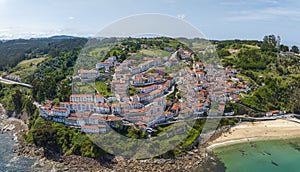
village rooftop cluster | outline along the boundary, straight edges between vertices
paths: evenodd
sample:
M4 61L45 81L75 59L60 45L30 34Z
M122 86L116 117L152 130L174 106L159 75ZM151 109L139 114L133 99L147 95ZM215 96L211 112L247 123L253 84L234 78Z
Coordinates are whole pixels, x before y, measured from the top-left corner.
M77 78L84 82L94 82L96 78L100 76L98 71L103 70L107 72L114 68L114 73L111 85L115 97L106 97L101 94L71 94L69 102L61 102L59 107L53 106L53 102L49 101L44 105L39 107L40 115L46 119L57 122L65 123L66 125L78 128L83 132L90 133L104 133L108 131L109 126L115 127L119 123L134 126L145 131L151 130L158 124L169 122L179 118L182 119L188 118L187 114L204 116L210 109L212 101L219 103L219 110L224 111L225 102L236 102L240 101L239 95L242 91L246 93L250 91L248 82L237 76L238 71L233 68L227 68L217 67L199 62L191 64L190 59L194 57L191 52L179 49L168 59L158 58L149 58L142 62L138 62L133 59L127 59L120 63L117 62L117 58L113 56L102 62L96 64L96 69L87 70L79 69ZM180 70L178 75L166 74L164 66L172 68L172 66L182 62L194 67L191 68L187 67ZM179 94L183 95L173 100L167 100L167 96L171 94ZM134 89L139 93L132 95L128 94L128 89ZM235 115L232 112L224 115Z

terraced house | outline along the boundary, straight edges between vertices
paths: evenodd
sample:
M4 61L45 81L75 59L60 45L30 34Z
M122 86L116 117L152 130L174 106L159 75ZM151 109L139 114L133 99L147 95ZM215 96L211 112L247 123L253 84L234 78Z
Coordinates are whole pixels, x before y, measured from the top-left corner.
M81 81L84 82L94 82L99 75L99 71L97 70L91 69L93 70L84 70L82 69L78 71L79 76Z

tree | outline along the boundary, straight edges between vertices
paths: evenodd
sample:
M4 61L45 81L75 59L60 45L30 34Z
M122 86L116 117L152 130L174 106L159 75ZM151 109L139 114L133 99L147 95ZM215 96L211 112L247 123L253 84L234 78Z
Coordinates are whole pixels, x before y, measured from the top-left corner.
M299 48L298 47L294 45L293 47L292 45L291 51L295 53L299 53Z
M132 96L138 94L139 92L134 86L130 86L128 92L130 96Z
M281 51L285 52L289 51L289 47L284 45L281 45L280 48Z
M225 57L231 55L229 51L225 49L220 49L222 50L217 50L218 54L220 58Z
M271 43L265 42L261 44L261 50L266 52L267 51L277 52L277 50L275 46L276 45L274 45Z
M23 105L22 109L30 116L34 114L36 108L34 104L33 105L33 100L32 98L27 96L28 95L23 95L22 97L23 101Z
M264 35L263 42L266 43L271 43L275 46L277 42L276 36L274 35L266 35L265 37Z
M16 90L16 93L12 95L12 101L13 101L16 113L19 114L21 112L23 103L22 102L22 92L20 90Z
M140 130L138 130L133 127L129 127L128 132L126 135L127 137L135 139L140 139L145 138L147 134L144 132Z
M281 45L280 47L281 40L280 36L277 36L277 41L276 39L277 47L278 51L280 51L280 49Z
M70 86L71 81L67 79L65 79L61 81L58 85L58 94L59 100L65 102L63 101L67 101L69 100L69 96L71 95L72 90Z
M273 43L271 44L276 45L277 41L276 37L274 36L276 35L269 35L269 43Z

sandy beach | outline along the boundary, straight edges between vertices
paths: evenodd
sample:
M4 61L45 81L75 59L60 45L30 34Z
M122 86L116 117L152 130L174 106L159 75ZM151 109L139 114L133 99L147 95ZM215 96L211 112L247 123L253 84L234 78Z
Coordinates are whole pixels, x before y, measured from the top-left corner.
M255 140L264 140L279 139L296 138L300 137L300 125L299 123L281 119L278 119L278 120L255 122L252 122L254 123L249 122L238 124L238 125L231 128L228 132L222 133L222 135L216 139L208 143L209 146L207 148L208 150L212 150L212 149L217 147L224 146L237 143L250 141Z

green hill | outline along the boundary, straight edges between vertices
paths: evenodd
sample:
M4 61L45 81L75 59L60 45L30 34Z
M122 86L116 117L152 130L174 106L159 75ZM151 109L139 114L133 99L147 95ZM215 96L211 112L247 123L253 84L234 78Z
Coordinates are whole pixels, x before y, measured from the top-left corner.
M17 86L8 86L0 84L0 97L5 107L12 111L14 110L18 113L26 112L28 114L27 123L29 124L30 132L27 136L27 141L36 145L64 154L73 154L92 157L99 157L107 154L89 141L85 135L78 131L59 124L47 121L39 117L38 111L31 106L33 101L44 102L46 99L53 100L57 103L68 100L71 93L71 80L69 79L72 75L74 70L82 67L94 67L94 62L103 61L110 56L117 56L117 60L121 62L128 57L130 53L137 53L137 57L145 55L150 56L164 56L171 53L165 50L176 49L180 47L194 50L195 60L200 61L213 60L221 63L226 67L228 66L236 68L239 72L239 76L251 82L251 93L242 95L242 99L240 103L227 103L226 107L226 111L233 111L239 114L245 114L259 115L263 112L277 109L289 112L300 113L300 79L300 57L297 56L288 58L284 57L278 55L274 44L254 40L247 41L239 40L213 41L209 42L198 39L190 39L179 38L180 41L168 38L134 39L135 38L122 39L114 38L98 40L90 40L83 50L83 48L88 40L81 38L72 38L68 39L15 40L0 44L0 68L12 68L8 71L15 74L27 75L24 80L33 86L33 90L25 89L21 89ZM194 142L203 126L202 121L198 121L193 130L185 141L174 151L176 155L181 151L188 147ZM76 66L75 63L80 54L86 57L90 61L83 60L79 63L83 66ZM136 137L143 137L141 133L130 133L132 130L122 131L127 135L133 135ZM232 124L237 121L224 119L219 126ZM1 60L5 55L11 59L7 61ZM163 132L166 127L161 127L158 132ZM30 63L38 63L35 67L31 66ZM233 54L233 50L237 50ZM30 61L22 61L31 59Z

